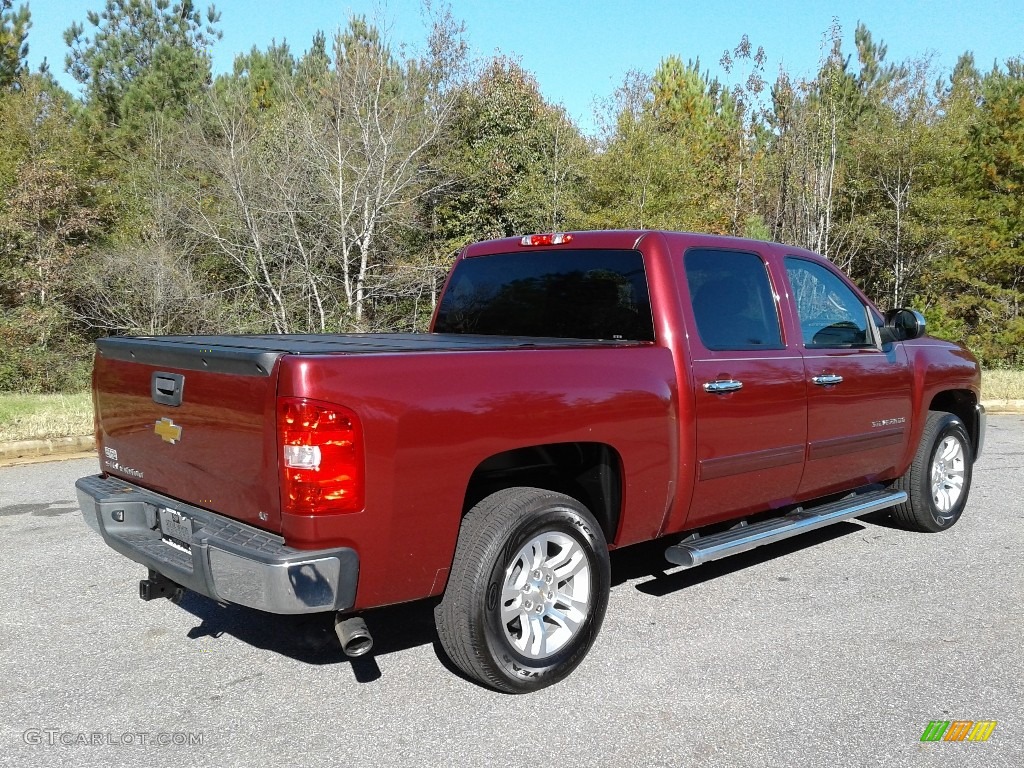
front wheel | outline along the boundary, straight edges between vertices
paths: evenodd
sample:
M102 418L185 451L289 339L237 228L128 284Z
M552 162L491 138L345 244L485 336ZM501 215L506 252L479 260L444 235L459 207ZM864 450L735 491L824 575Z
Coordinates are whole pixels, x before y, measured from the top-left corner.
M601 529L586 508L570 496L536 488L509 488L486 497L468 513L461 527L448 586L435 614L439 640L453 662L471 678L502 691L516 693L534 691L563 679L583 660L599 631L607 605L610 586L610 569L607 545Z
M930 410L914 461L904 476L897 480L893 487L907 491L908 501L892 508L892 517L897 524L907 529L928 532L944 531L955 524L964 510L971 484L973 459L971 442L963 423L955 414Z

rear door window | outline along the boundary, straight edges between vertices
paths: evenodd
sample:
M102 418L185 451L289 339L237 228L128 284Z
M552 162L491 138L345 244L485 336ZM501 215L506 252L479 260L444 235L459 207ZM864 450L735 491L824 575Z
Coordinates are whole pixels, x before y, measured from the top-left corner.
M765 263L758 255L748 252L711 249L689 249L684 256L684 263L696 325L703 346L709 350L754 350L783 348L778 311Z

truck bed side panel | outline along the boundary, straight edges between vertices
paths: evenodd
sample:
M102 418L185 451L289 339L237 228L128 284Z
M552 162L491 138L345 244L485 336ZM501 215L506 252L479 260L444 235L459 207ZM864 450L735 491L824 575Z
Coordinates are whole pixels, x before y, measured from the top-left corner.
M279 390L281 396L313 396L352 408L361 419L365 437L367 482L364 512L311 518L285 517L282 531L291 546L351 546L359 552L361 568L356 608L406 601L441 593L454 550L467 488L474 470L488 457L516 448L566 442L608 443L621 457L624 481L622 523L614 544L623 545L656 537L670 500L677 449L675 375L669 350L651 345L616 348L437 353L413 356L289 357L283 360Z

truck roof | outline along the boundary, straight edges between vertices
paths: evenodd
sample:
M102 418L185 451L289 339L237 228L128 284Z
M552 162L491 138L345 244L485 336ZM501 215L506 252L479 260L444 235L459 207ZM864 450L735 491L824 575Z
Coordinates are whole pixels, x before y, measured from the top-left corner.
M686 248L699 246L742 250L757 245L761 247L769 246L773 249L784 248L788 253L822 259L819 255L802 248L768 241L756 240L734 236L649 229L615 230L577 231L566 232L572 237L571 243L542 247L566 248L590 248L635 249L644 238L654 235L662 237L670 246ZM466 258L517 251L530 252L530 248L522 244L523 237L509 237L473 243L463 250L461 257Z

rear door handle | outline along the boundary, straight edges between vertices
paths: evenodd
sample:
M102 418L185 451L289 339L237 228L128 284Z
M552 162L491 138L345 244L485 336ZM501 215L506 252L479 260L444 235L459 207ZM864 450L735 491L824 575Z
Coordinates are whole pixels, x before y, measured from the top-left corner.
M732 380L715 380L717 381L708 382L703 385L704 390L709 393L726 393L740 390L743 386L742 381Z
M842 376L834 374L823 374L812 378L813 383L820 386L827 386L840 384L843 380Z

